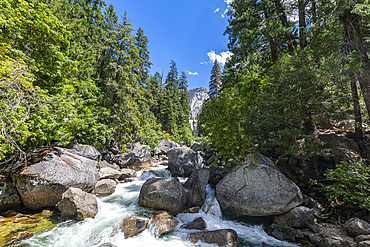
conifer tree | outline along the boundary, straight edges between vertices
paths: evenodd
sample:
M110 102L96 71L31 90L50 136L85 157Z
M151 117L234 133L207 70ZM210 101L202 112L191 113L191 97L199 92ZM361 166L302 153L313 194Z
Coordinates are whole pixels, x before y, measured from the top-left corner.
M209 85L209 92L210 98L216 98L218 97L221 84L221 76L222 76L220 67L218 62L217 59L216 59L212 68L211 73Z
M138 60L139 65L139 69L137 72L139 76L139 82L144 88L149 75L149 70L152 64L149 60L148 42L148 38L143 34L143 31L140 27L137 31L136 38L137 46L139 50L139 62Z

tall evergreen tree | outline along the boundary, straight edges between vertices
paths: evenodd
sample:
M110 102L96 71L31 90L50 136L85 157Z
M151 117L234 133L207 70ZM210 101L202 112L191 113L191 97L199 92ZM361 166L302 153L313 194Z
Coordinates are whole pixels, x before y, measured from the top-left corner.
M218 62L217 59L216 59L212 68L211 73L209 85L209 92L210 98L216 98L218 97L221 84L221 76L222 76L220 67Z
M152 64L149 60L148 42L148 38L143 34L143 31L140 27L137 31L136 38L137 46L139 50L139 58L140 58L138 62L139 64L139 69L137 72L139 76L139 82L144 88L149 75L149 71Z

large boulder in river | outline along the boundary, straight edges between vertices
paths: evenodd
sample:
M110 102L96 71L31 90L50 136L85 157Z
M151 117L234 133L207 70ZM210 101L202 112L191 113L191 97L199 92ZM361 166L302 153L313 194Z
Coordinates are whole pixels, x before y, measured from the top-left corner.
M138 204L142 207L146 207L158 209L166 210L175 215L179 213L184 206L186 202L186 196L185 191L182 184L179 182L178 178L173 177L157 178L152 177L147 180L143 185L140 191Z
M41 149L38 153L36 160L40 161L22 169L21 171L13 174L12 177L15 185L23 203L27 207L31 209L39 209L49 207L54 207L60 200L64 192L71 187L79 188L87 192L91 191L99 179L99 174L96 168L98 162L81 156L72 154L61 148Z
M151 211L152 219L150 223L151 225L151 229L153 232L155 237L157 238L161 235L170 231L177 227L180 222L167 212L165 211Z
M149 218L142 217L138 216L132 216L124 219L122 225L121 230L124 234L124 237L127 238L132 237L145 230L146 229L149 222Z
M168 151L173 148L179 147L181 146L177 143L173 141L169 140L165 138L161 140L158 146L155 150L155 154L158 155L163 155L167 154Z
M103 180L99 180L96 184L95 187L91 193L100 196L107 196L113 194L115 191L117 183L114 180L110 179L101 179Z
M102 155L101 154L97 149L93 147L88 145L76 144L72 144L67 147L72 149L68 151L71 153L79 155L89 159L96 160L98 161L102 159Z
M172 149L167 153L168 157L168 169L173 177L189 177L194 170L202 168L202 164L203 160L200 154L194 151L187 147L177 147L179 148L174 148Z
M267 157L263 157L260 153L253 157L247 156L242 165L232 168L228 173L216 186L216 196L223 212L226 214L234 216L265 216L282 214L303 203L303 197L299 188L290 180L283 175L274 165L272 161L270 162Z
M196 243L200 240L206 243L211 244L217 244L218 246L229 247L237 247L239 242L240 242L239 238L237 234L234 230L230 229L223 229L221 230L209 231L205 231L193 233L189 234L189 239L192 243Z
M207 196L206 189L210 175L209 171L205 169L198 169L193 172L185 183L184 186L185 191L187 199L186 203L188 207L192 207L197 206L201 207L205 201Z
M12 208L21 203L20 198L16 189L16 188L10 178L10 182L8 179L2 178L0 176L0 212Z
M117 164L122 168L129 168L133 169L138 168L143 168L146 166L151 164L150 159L151 155L150 151L150 147L146 145L142 145L138 144L136 144L134 149L128 153L119 154L117 155L113 158L113 162Z
M87 218L94 218L98 212L98 206L96 196L85 192L80 189L76 188L70 188L65 192L64 192L61 199L56 206L59 211L63 217L75 217L75 219L79 221L83 220Z

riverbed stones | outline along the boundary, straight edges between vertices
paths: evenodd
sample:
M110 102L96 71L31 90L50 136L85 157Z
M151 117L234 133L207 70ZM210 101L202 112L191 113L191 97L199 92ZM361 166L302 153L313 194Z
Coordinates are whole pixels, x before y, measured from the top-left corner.
M187 201L186 203L188 207L192 207L197 206L201 207L205 201L207 196L206 189L210 175L209 171L205 169L198 169L193 172L185 183L184 185Z
M179 148L174 148L168 151L167 156L168 154L168 169L173 177L189 177L194 170L202 168L202 165L203 159L200 154L194 151L187 147L177 147Z
M175 219L172 215L165 211L151 211L152 219L150 224L153 233L156 238L160 237L163 234L169 232L178 226L179 222L179 221Z
M298 206L281 215L276 216L274 220L274 223L281 225L287 225L291 227L300 228L306 228L314 224L314 210L304 206Z
M287 178L270 162L264 163L258 163L258 156L255 158L247 157L241 166L237 166L231 169L223 179L216 185L216 196L222 210L225 214L238 217L243 216L265 216L282 214L303 203L303 197L299 188L292 181ZM262 162L264 159L259 159Z
M120 166L122 168L128 168L136 170L144 168L151 166L150 157L151 157L150 148L149 146L145 145L140 145L138 142L133 150L127 153L120 154L116 155L113 159L113 162Z
M223 230L208 231L198 232L189 234L189 239L192 243L196 243L200 240L206 243L211 244L217 244L218 246L237 247L238 243L240 242L239 238L237 234L234 230L230 229L221 229Z
M174 215L178 214L184 206L186 202L186 195L183 186L176 177L167 177L163 178L149 178L143 185L140 191L138 204L142 207L146 207L165 210L169 212Z
M122 176L122 173L119 171L109 167L103 167L105 168L101 168L99 172L100 179L117 179Z
M122 174L119 178L120 180L124 180L129 178L136 177L137 175L136 171L132 169L124 168L126 169L121 169L121 174Z
M88 145L77 144L73 144L68 147L69 148L73 149L70 152L86 158L98 161L102 159L102 155L101 154L97 149L93 147ZM75 150L76 152L72 151Z
M121 231L124 232L124 237L127 238L134 236L143 231L146 229L149 222L149 219L144 217L135 216L131 216L124 219L122 224Z
M199 217L190 222L181 226L181 228L189 229L204 230L207 228L207 224L206 223L202 217Z
M161 140L158 146L155 150L155 154L158 155L166 155L169 150L173 148L179 147L181 146L177 143L173 141L169 140L165 138Z
M87 218L94 218L98 212L98 208L97 199L95 195L87 193L78 188L70 188L65 192L64 192L61 199L56 206L59 211L63 217L71 218L72 217L79 221L83 220Z
M27 167L23 168L20 172L13 174L12 178L22 201L25 206L33 210L49 207L54 207L61 198L63 193L70 187L80 188L82 190L88 192L92 190L99 179L99 174L96 168L98 162L81 156L69 153L64 149L55 147L53 148L42 149L39 153L37 159L39 162Z
M101 160L98 164L98 167L97 167L99 170L105 167L109 167L116 170L120 170L120 167L119 166L115 164L111 164L109 163L105 160L102 161Z
M16 188L11 180L10 181L4 178L0 178L0 212L5 211L8 209L13 208L19 204L21 203L20 198L16 189Z
M370 234L370 224L367 222L363 220L356 218L350 218L343 226L343 227L349 235L355 237L359 235L365 235Z
M103 180L99 180L96 184L95 187L91 193L100 196L107 196L113 194L115 191L117 183L114 180L110 179L101 179Z
M99 245L99 247L118 247L114 245L109 242Z

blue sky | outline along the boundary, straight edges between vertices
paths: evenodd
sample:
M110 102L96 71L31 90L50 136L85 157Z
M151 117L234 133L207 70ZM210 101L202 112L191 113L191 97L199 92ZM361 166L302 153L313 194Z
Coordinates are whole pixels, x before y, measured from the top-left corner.
M179 74L183 71L187 73L189 84L188 89L200 87L208 87L211 69L215 55L219 55L217 60L220 61L225 59L229 55L227 47L228 37L223 35L228 23L227 21L228 17L225 12L228 8L228 4L223 0L133 0L105 0L107 5L112 4L118 16L123 16L125 10L132 25L135 30L141 27L148 38L149 42L150 61L153 63L151 70L151 75L156 72L163 73L165 78L169 70L169 63L173 60L176 62Z

